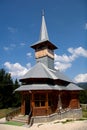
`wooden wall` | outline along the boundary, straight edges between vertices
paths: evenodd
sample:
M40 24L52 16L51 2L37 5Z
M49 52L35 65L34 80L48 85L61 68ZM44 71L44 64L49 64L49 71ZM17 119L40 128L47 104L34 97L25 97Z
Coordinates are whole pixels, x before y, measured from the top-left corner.
M50 50L47 49L43 49L45 50L40 50L35 52L35 57L38 58L45 56L48 56L54 59L54 54L48 51Z
M70 108L72 109L76 109L80 108L79 96L79 92L77 91L73 91L69 94L71 95L71 99L69 105Z
M58 108L58 99L59 101L58 96L59 92L57 91L52 91L54 92L50 91L38 91L38 94L43 92L46 96L45 106L39 107L35 107L34 94L36 93L35 91L31 93L31 100L30 98L31 102L32 114L34 116L38 116L49 115L53 113L57 112ZM65 109L67 108L76 109L80 108L80 105L78 97L79 96L79 92L75 91L70 91L72 92L66 91L62 91L60 94L60 96L62 104L62 108ZM22 97L21 110L21 114L25 115L25 99L26 99L25 97L27 93L22 93ZM51 101L51 105L49 107L49 100ZM49 95L51 96L48 96Z

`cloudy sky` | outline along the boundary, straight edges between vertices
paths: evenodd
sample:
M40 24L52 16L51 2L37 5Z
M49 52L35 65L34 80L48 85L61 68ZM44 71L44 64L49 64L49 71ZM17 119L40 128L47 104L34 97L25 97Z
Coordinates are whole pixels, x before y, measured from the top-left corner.
M38 41L40 32L41 22L41 12L43 8L45 11L45 18L49 37L50 41L55 44L58 48L59 49L55 51L55 58L54 67L64 73L69 77L76 82L87 82L87 0L0 0L0 69L3 68L8 72L10 72L13 78L19 78L25 74L31 67L35 65L36 61L35 60L34 54L34 50L30 48L31 47L29 46Z

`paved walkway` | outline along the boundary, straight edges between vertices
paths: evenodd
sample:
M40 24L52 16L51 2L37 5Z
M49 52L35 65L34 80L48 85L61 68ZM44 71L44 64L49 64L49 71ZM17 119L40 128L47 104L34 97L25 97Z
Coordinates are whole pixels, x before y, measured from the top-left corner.
M31 127L29 128L26 126L15 126L4 124L3 123L5 122L5 118L1 119L0 120L0 130L29 130L27 129L32 130L87 130L87 120L81 121L74 121L63 124L64 123L57 123L57 120L54 124L54 122L46 123L35 124Z

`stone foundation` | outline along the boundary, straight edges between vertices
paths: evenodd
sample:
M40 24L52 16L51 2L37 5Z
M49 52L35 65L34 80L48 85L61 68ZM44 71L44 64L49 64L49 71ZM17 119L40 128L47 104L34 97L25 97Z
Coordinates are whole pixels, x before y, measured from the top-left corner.
M45 122L43 123L52 121L56 120L60 120L66 118L78 119L82 118L82 109L81 108L79 109L69 109L65 111L64 110L59 113L55 113L47 116L35 116L30 119L33 120L33 123L41 123Z

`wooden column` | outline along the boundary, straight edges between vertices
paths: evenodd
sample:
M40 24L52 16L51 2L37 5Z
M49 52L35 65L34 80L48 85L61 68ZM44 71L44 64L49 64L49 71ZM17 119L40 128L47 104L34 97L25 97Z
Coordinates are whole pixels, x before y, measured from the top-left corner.
M25 103L24 94L22 92L22 96L21 107L21 114L25 115Z
M48 91L46 94L46 105L45 103L46 107L46 109L47 113L46 111L47 115L49 114L48 107Z
M32 116L34 116L34 94L32 92L31 99L31 104L32 112Z

